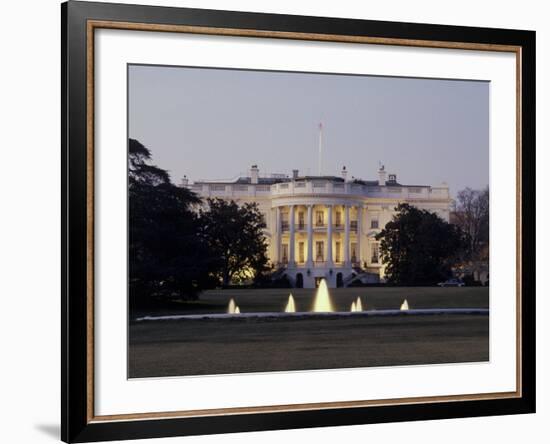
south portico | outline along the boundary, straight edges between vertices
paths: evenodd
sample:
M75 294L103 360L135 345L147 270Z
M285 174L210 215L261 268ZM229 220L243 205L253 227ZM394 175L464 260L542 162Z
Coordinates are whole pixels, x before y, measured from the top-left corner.
M317 196L313 198L310 195L307 199L297 197L273 200L273 209L275 213L274 260L276 267L284 267L291 284L297 287L314 288L322 277L326 279L329 287L340 287L345 285L346 280L359 271L363 263L362 256L361 236L366 207L363 202L352 199Z

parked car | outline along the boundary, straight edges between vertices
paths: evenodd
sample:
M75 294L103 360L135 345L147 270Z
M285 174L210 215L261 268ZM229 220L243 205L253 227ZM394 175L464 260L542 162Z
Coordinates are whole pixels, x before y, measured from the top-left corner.
M443 282L438 283L437 285L441 287L461 287L465 286L464 282L462 280L455 278L451 278L453 279L449 279Z

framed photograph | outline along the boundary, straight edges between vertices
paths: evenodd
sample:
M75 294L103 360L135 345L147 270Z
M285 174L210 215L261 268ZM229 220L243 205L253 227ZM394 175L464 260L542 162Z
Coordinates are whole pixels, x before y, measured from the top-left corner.
M526 413L535 412L535 31L526 31L68 1L62 5L62 254L62 440L80 442Z

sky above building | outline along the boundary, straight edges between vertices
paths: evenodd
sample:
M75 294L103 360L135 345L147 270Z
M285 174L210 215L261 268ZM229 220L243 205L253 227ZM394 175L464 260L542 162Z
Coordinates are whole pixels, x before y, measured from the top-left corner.
M129 70L129 137L137 139L151 150L154 164L169 171L174 183L179 183L185 174L192 181L200 180L231 179L247 175L251 164L258 164L261 176L276 173L290 174L297 168L301 175L318 175L319 153L319 122L323 123L322 164L321 172L325 175L339 175L344 165L350 177L376 181L379 164L384 164L388 173L396 173L399 183L425 185L449 184L453 196L464 187L481 188L489 184L489 82L344 75L130 65Z

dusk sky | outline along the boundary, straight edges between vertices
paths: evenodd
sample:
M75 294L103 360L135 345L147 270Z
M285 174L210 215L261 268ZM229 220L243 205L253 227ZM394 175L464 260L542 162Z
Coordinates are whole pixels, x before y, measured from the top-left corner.
M259 166L261 175L276 173L291 174L292 169L299 169L301 174L318 174L318 123L323 122L323 174L339 175L343 165L347 167L350 177L376 180L379 161L404 184L437 185L445 180L450 186L452 195L464 187L481 188L489 184L489 82L400 78L327 74L295 73L131 65L129 69L129 137L137 139L151 150L154 163L170 172L173 182L178 184L185 174L192 181L203 179L231 179L247 174L252 163Z

